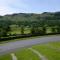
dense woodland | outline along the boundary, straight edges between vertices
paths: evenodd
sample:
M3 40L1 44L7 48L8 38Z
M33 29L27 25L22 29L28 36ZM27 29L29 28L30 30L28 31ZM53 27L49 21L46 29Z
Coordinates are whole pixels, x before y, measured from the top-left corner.
M5 37L13 35L12 33L11 35L11 29L12 29L16 27L20 28L20 30L21 34L20 32L21 35L26 34L36 34L34 35L38 34L43 35L43 34L47 34L47 30L48 30L52 31L49 33L60 33L60 12L45 12L40 14L30 13L17 13L8 15L0 16L0 37ZM29 29L29 33L24 33L24 29L25 29L28 28ZM15 33L13 34L17 34L19 33ZM12 28L12 26L13 26L13 27ZM14 29L14 30L15 30L16 29Z

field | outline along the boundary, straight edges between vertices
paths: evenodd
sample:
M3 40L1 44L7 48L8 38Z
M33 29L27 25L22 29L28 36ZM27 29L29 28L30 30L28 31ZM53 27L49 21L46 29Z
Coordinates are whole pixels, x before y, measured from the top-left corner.
M21 34L21 28L17 25L11 25L10 28L11 26L11 31L8 33L13 34ZM30 33L31 28L27 27L24 28L24 33L26 34ZM46 33L52 33L51 28L52 27L47 27ZM40 27L40 29L41 29L41 28Z
M19 26L15 25L11 25L10 28L11 26L11 31L8 33L13 34L21 34L21 28ZM26 28L28 27L24 28L24 32L25 34L30 33L30 28Z
M51 42L53 43L42 44L42 45L33 46L32 48L36 49L38 51L42 54L49 60L60 60L60 42L53 42L55 43Z
M33 47L26 48L20 49L14 52L4 55L0 56L0 60L12 60L12 58L11 54L14 53L17 58L17 60L40 60L45 57L45 58L49 60L60 60L60 42L52 42L48 43L42 44L31 46ZM38 52L39 52L40 55L45 56L43 57L41 57L37 54L31 50L31 49L33 49ZM31 48L30 50L29 48L30 48Z

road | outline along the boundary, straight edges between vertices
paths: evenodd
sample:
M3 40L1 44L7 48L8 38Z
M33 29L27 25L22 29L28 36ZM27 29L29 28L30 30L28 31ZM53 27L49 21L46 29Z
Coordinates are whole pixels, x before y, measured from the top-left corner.
M60 36L49 36L51 37L47 36L49 37L43 37L37 38L26 40L17 41L13 42L4 43L4 44L0 46L0 55L8 53L13 51L17 49L20 49L24 47L29 47L36 44L40 44L50 42L56 41L60 41Z

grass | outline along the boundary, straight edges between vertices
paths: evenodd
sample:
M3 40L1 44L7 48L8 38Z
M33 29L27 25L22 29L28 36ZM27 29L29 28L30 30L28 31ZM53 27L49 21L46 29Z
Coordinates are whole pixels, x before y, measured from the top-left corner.
M46 57L47 57L48 60L60 60L60 50L56 49L55 50L55 46L57 49L60 45L60 42L53 42L51 43L44 44L33 46L32 48L36 49L38 51ZM49 45L50 45L50 46L49 47ZM52 47L54 48L51 48Z
M33 53L33 52L28 49L24 48L26 49L22 49L15 52L14 53L16 56L18 60L40 60L38 56ZM0 56L0 60L11 60L12 58L10 54L12 53Z
M12 27L10 32L8 33L13 34L21 34L21 28L19 27ZM24 32L25 34L30 33L30 28L24 28Z
M0 60L11 60L11 58L10 54L8 54L0 56Z
M32 48L38 51L49 60L60 60L60 50L56 49L53 49L56 48L60 48L59 45L60 47L60 42L51 42L49 43L41 44L32 46ZM27 48L23 48L23 49L18 50L14 52L13 52L16 56L18 59L19 60L40 60L39 57ZM0 60L11 60L11 58L10 54L8 54L0 56ZM54 47L52 48L50 46Z
M51 33L51 28L47 28L46 34L47 33Z
M21 28L17 25L11 25L11 31L8 33L15 34L21 34ZM26 28L25 26L24 31L25 34L30 33L31 28L27 27ZM51 32L51 27L47 27L47 29L46 33L51 33L52 31ZM40 28L41 30L41 27Z
M28 49L25 49L21 50L19 53L19 51L15 53L18 59L19 60L39 60L39 57L33 53L33 52Z
M53 42L49 43L46 45L51 46L55 48L60 48L60 42Z

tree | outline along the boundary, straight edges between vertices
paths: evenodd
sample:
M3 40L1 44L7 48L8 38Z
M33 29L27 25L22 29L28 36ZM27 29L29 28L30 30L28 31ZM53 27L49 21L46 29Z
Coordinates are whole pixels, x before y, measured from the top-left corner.
M56 33L56 30L53 26L51 29L52 33Z
M57 29L57 33L60 33L60 26L57 26L56 31Z
M21 34L24 34L24 25L21 25Z
M31 26L31 34L35 34L35 27L33 26Z
M42 30L43 34L46 34L46 27L44 26L43 25Z
M7 21L3 20L0 20L0 36L2 37L3 36L7 36L9 31L10 31L10 25Z

